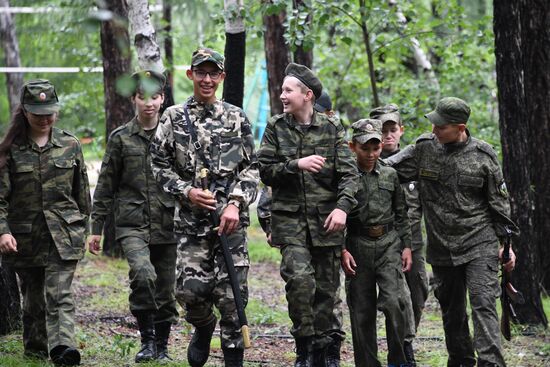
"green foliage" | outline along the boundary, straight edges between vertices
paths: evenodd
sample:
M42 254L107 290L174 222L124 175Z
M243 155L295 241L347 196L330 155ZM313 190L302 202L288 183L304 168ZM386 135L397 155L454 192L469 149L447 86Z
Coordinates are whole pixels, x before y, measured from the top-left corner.
M129 355L131 352L136 346L136 341L133 339L129 339L119 334L113 336L113 338L112 351L116 353L121 357L125 357Z

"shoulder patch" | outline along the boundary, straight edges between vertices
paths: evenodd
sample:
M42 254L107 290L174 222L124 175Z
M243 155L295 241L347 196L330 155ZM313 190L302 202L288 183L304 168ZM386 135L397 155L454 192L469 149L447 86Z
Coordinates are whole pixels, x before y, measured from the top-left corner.
M483 141L479 140L475 139L477 149L487 154L493 158L493 159L497 159L497 157L496 153L492 147L487 143Z
M127 123L116 128L110 133L109 138L110 138L118 134L127 127Z
M416 139L415 143L418 143L424 141L433 140L435 139L435 135L432 133L425 133L421 135Z
M268 120L267 124L272 126L275 125L276 122L284 118L284 113L282 114L275 115L268 119Z

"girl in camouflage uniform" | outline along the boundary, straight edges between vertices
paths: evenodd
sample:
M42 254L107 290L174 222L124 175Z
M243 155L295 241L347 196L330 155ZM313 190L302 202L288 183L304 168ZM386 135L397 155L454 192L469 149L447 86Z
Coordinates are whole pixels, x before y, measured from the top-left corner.
M79 365L80 355L74 344L74 305L72 297L71 286L77 263L84 255L84 241L90 207L90 199L87 174L80 145L78 139L66 131L53 127L58 117L59 105L54 87L48 80L32 80L23 86L20 106L17 110L7 133L0 146L0 252L3 262L11 264L19 276L23 301L23 338L25 354L47 359L48 353L56 365Z

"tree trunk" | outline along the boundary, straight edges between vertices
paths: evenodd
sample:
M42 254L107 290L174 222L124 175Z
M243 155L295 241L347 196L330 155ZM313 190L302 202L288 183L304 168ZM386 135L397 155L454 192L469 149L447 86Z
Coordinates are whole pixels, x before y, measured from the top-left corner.
M294 58L294 62L300 64L304 65L311 69L313 64L313 49L306 50L302 45L296 47L296 49L293 54ZM307 4L302 0L295 0L293 3L294 9L307 8ZM311 11L306 19L306 23L309 24L311 23Z
M270 103L271 115L279 114L283 112L283 108L280 99L282 85L284 78L284 71L290 60L289 53L289 48L284 39L284 30L283 23L286 17L286 12L281 12L280 14L266 15L263 17L263 21L265 29L264 36L264 46L266 58L266 64L268 76L268 86L270 98ZM262 0L269 3L271 0Z
M226 37L225 50L225 68L226 76L224 82L223 95L223 99L227 102L239 107L243 108L244 86L245 56L246 52L246 36L244 20L241 15L241 11L243 7L242 0L224 0L224 7L226 15L225 24Z
M512 216L518 224L521 234L514 244L514 249L517 255L517 265L514 273L515 285L524 295L526 301L524 305L515 305L517 321L523 324L547 324L547 319L543 309L540 294L542 263L544 256L543 245L550 234L548 222L550 218L547 207L545 214L541 205L550 204L548 198L550 182L549 159L547 144L548 130L550 123L549 98L550 94L550 77L547 73L549 40L548 35L549 24L543 24L544 15L548 16L549 5L542 2L531 8L523 2L515 0L494 1L494 24L496 63L501 139L503 158L503 169L511 197ZM517 162L533 162L523 164Z
M163 3L163 20L165 25L164 30L165 37L164 38L164 45L165 55L167 66L166 71L167 85L165 89L165 97L163 106L162 111L168 107L175 104L172 90L174 85L173 76L173 68L174 64L173 51L173 41L171 32L172 16L172 6L169 0L165 0Z
M19 47L17 39L15 26L10 12L0 12L0 39L4 52L4 63L6 67L21 67L20 58ZM10 114L14 114L13 113L19 104L19 97L21 88L23 84L23 73L6 73L7 87L7 92L10 110ZM6 8L10 8L9 0L0 0L0 7Z
M116 83L118 78L130 73L131 55L129 45L129 40L128 31L126 25L127 9L125 0L108 1L107 9L113 13L113 19L101 23L101 46L103 58L104 91L105 99L106 129L106 140L114 129L130 120L134 115L134 110L130 100L127 96L123 96L117 93ZM106 219L104 230L104 234L103 253L109 256L114 256L118 257L122 256L122 249L115 239L114 232L114 215L109 215Z
M17 330L21 327L21 312L19 291L15 272L11 267L1 263L0 259L0 335L5 335Z
M367 18L365 0L359 0L361 17L361 28L367 56L368 60L369 73L372 93L373 94L372 107L376 107L380 105L380 101L378 96L376 80L372 50L371 51L370 37L367 26L366 22Z

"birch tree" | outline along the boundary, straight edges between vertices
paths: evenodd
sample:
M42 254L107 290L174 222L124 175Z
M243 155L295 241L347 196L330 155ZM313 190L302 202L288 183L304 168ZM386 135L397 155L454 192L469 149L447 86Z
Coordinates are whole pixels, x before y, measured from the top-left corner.
M226 42L225 45L225 68L226 76L224 81L223 94L223 99L227 102L239 107L243 107L244 87L244 76L246 48L246 34L243 13L244 9L242 0L225 0L224 3Z
M21 67L19 48L16 32L15 24L9 11L4 11L0 13L0 40L2 44L4 56L4 63L6 67ZM11 114L12 114L19 103L19 96L21 88L23 84L23 73L7 73L7 92ZM10 5L9 0L0 0L0 8L9 9Z

